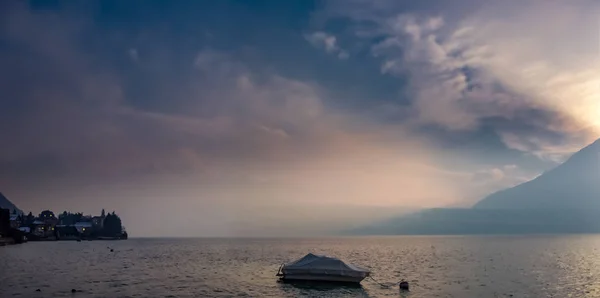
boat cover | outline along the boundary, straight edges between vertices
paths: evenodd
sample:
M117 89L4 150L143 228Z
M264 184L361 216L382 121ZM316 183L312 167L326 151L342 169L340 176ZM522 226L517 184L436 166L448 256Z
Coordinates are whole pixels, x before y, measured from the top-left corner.
M336 258L309 253L305 256L293 262L285 264L282 269L284 274L321 274L347 276L361 276L363 277L371 271L346 263Z

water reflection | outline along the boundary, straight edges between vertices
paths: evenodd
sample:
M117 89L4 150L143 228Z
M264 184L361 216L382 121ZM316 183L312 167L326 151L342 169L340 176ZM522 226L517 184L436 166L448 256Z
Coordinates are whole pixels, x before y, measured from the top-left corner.
M71 288L81 290L85 297L155 297L159 296L194 297L401 297L419 298L440 297L548 297L600 297L600 235L578 235L528 236L431 237L381 237L297 239L134 239L111 243L112 252L106 248L107 244L101 241L69 242L39 242L0 248L0 297L72 297ZM319 253L327 253L370 269L378 282L385 285L392 284L404 279L410 282L410 292L400 292L398 286L386 287L366 278L358 287L323 285L277 283L276 274L279 264L316 248Z
M371 297L361 284L345 283L331 283L325 282L303 281L285 281L279 280L278 283L282 291L291 295L314 295L319 292L318 296L337 297Z

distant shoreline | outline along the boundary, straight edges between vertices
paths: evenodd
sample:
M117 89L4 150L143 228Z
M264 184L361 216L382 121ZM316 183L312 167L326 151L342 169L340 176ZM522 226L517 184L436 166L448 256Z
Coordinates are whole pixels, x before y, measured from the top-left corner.
M600 236L600 233L511 233L513 234L503 233L494 234L490 233L491 234L368 234L346 235L292 236L242 236L238 237L230 236L182 236L178 237L172 236L133 237L127 239L129 240L192 240L196 239L201 240L289 240L293 240L304 239L308 240L313 239L340 239L363 238L384 238L407 237L462 237L501 237L505 236L510 237L541 236L559 236L596 235Z
M32 242L65 241L111 241L126 240L129 238L127 237L85 237L81 238L77 237L62 237L58 238L54 237L46 237L42 238L33 236L35 237L29 238L27 240L28 242Z

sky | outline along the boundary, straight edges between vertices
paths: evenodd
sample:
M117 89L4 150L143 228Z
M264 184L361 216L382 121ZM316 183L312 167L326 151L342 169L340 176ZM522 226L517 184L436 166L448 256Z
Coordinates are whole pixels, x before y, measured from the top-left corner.
M98 215L103 208L118 213L131 236L229 236L316 235L424 208L439 207L468 207L492 192L530 180L565 160L568 156L600 137L600 2L592 0L536 0L308 1L15 1L0 2L0 191L24 211L66 210Z

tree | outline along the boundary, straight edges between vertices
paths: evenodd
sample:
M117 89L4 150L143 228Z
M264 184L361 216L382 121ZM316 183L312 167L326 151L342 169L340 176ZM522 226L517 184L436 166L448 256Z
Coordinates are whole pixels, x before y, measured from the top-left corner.
M65 211L62 212L64 213L61 213L58 217L60 224L66 224L67 216L68 218L68 213Z
M104 218L106 216L105 213L105 209L102 209L101 213L101 217Z
M79 212L79 213L72 214L73 225L74 224L78 222L82 220L81 219L83 218L83 213Z
M107 236L114 237L121 235L122 231L122 224L121 220L118 215L117 215L113 212L112 214L108 214L104 220L103 229L103 234Z
M32 213L33 212L29 212L29 213L26 218L26 224L29 225L33 223L35 219L35 218Z
M59 215L59 219L61 224L66 225L72 225L80 221L83 217L83 213L73 213L65 211L63 213Z

